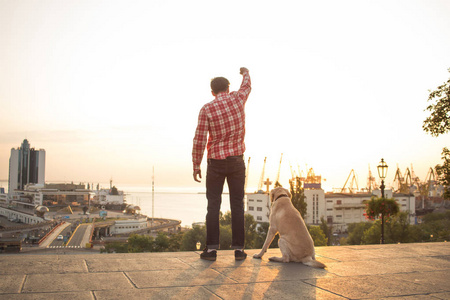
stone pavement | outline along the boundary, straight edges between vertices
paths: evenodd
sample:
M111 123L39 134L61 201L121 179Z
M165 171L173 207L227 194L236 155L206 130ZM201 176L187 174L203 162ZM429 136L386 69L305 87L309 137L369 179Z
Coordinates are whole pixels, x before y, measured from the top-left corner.
M246 260L237 262L232 251L219 251L216 262L200 261L198 252L146 253L134 254L93 254L84 249L61 252L52 252L48 249L46 254L30 254L0 255L0 299L221 299L402 299L450 299L450 243L423 243L419 244L401 244L358 246L316 247L316 257L327 265L327 270L316 269L297 263L277 263L268 261L268 257L280 254L279 249L270 249L262 260L249 257L259 250L245 250L250 255Z

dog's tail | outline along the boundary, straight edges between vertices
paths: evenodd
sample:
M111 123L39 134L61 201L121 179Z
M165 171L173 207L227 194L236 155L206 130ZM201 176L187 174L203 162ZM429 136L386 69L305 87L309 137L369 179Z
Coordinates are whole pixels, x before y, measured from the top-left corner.
M302 263L308 266L318 268L326 268L326 265L314 259L310 256L306 256L302 261Z

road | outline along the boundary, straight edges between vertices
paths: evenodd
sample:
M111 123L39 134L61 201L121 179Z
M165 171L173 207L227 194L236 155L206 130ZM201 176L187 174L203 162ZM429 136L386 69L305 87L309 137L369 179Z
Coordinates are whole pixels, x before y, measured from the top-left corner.
M90 228L87 224L83 224L79 226L78 226L68 244L66 245L69 246L80 246L84 247L86 245L82 245L83 238L85 234L87 229Z
M60 247L64 245L64 240L58 240L56 236L55 239L51 242L49 246L54 247ZM60 232L59 235L64 235L62 236L67 238L66 239L67 242L70 237L70 227L71 226L67 227Z

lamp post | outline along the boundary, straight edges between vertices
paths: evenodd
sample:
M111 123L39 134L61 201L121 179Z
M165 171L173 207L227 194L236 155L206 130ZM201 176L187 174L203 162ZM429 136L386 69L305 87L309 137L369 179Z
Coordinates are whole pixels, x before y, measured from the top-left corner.
M384 188L385 190L384 179L385 179L387 174L388 166L382 157L380 164L377 166L378 174L381 180L381 187L380 185L382 199L384 199ZM384 211L382 211L381 218L381 244L384 244Z

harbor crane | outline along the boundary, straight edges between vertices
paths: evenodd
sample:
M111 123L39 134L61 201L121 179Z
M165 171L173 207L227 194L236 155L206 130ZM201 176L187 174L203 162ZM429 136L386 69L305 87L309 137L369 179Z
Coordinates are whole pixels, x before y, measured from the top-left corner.
M280 172L281 166L282 161L283 153L281 153L280 162L279 161L279 166L276 178L274 185L275 187L279 187L283 186L279 183Z
M377 190L378 188L375 177L373 176L370 167L370 163L369 166L369 171L367 187L368 185L368 191L371 192L374 190Z
M344 193L346 188L346 186L351 176L352 178L350 183L350 187L348 187L349 192L352 193L354 192L354 183L356 186L356 191L358 191L359 190L356 175L354 169L352 169L342 189L341 188L341 193Z
M244 191L244 195L246 192L246 190L248 181L249 171L250 161L251 157L249 157L247 165L247 168L245 178Z
M262 187L264 183L264 177L266 161L267 157L266 158L265 156L264 161L263 167L260 179L258 184L258 188L257 192L260 193L262 192Z

